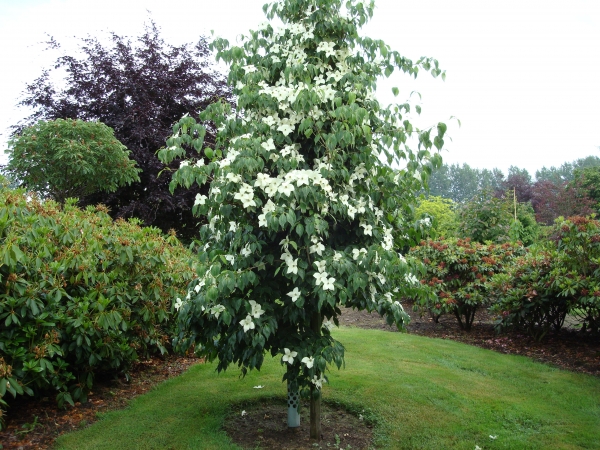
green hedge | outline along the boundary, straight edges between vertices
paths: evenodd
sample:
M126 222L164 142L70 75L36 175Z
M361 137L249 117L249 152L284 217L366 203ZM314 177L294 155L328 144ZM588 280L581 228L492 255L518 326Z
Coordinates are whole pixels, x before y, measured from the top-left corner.
M54 202L28 197L24 191L4 188L0 189L0 355L0 403L7 392L13 396L54 391L60 404L86 399L86 393L92 386L95 373L104 371L125 372L136 359L168 350L174 331L172 299L185 293L187 284L194 276L189 264L192 254L173 236L163 236L157 228L142 228L137 221L112 220L103 205L83 211L74 206L74 201L68 200L63 207Z

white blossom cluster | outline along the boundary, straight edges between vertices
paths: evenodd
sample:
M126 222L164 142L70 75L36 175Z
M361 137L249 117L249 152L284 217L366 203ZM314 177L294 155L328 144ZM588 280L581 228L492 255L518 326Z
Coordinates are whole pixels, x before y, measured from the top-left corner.
M242 326L245 332L256 328L254 323L253 318L260 318L261 315L265 313L260 304L253 300L248 300L251 307L251 312L247 315L245 319L244 319L239 322Z

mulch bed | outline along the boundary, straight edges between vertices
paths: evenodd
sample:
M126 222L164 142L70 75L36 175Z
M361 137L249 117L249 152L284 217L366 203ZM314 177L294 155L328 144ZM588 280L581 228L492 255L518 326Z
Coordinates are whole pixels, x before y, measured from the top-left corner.
M300 409L300 428L287 428L287 407L285 401L279 400L265 400L242 408L235 408L227 418L225 424L225 430L235 443L246 449L266 449L289 450L319 449L334 448L368 449L372 441L372 424L366 422L361 415L357 416L341 408L322 402L321 411L321 440L317 446L314 440L310 440L310 429L309 406L308 402L302 402Z
M125 407L131 399L146 392L158 383L182 373L200 359L170 356L165 358L155 358L137 364L130 373L130 381L126 382L124 378L100 379L86 404L76 403L75 407L68 406L62 410L58 409L53 398L30 399L26 397L20 397L18 402L13 402L6 417L7 429L0 433L0 442L4 449L49 449L58 435L89 425L104 412ZM427 316L421 316L412 310L412 305L405 305L406 310L411 316L410 333L434 338L454 340L504 353L521 355L568 370L600 377L600 339L588 337L567 329L537 342L526 335L515 333L497 335L494 329L492 319L484 309L477 313L472 331L466 332L460 329L453 316L443 316L437 324ZM308 438L308 417L302 417L300 429L293 431L287 429L287 410L280 400L267 400L245 407L247 414L243 415L233 411L225 426L233 440L246 448L285 449L346 448L349 444L352 449L367 448L372 436L369 424L341 408L324 403L322 416L323 438L318 448ZM398 332L395 328L390 327L376 314L345 309L340 319L341 325ZM302 405L301 413L308 414L308 405Z

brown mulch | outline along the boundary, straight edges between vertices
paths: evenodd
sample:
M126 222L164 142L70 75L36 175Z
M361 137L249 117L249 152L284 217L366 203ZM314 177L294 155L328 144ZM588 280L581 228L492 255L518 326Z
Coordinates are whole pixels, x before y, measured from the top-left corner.
M334 448L368 449L372 441L372 423L367 422L361 415L357 416L341 408L322 402L321 411L321 441L317 444L310 437L310 429L309 406L308 402L303 402L300 407L300 428L287 428L287 410L286 401L278 400L264 400L246 407L241 415L238 407L225 421L225 430L235 443L246 449L264 449L293 450Z
M125 407L131 399L146 392L158 383L182 373L193 364L200 363L198 359L170 356L165 358L156 358L137 364L131 372L129 382L122 378L99 379L86 404L76 403L75 407L68 406L62 410L58 409L53 398L30 399L26 397L20 397L18 402L13 402L6 417L7 429L0 433L0 449L49 449L58 435L86 426L95 421L104 412ZM443 316L437 324L427 316L421 316L412 310L412 305L405 305L406 310L411 316L410 333L435 338L454 340L504 353L521 355L568 370L600 377L600 339L583 336L575 331L566 329L537 342L526 335L515 333L497 335L492 325L493 319L485 310L478 312L471 332L461 330L453 316ZM338 407L323 403L322 417L323 437L318 447L308 439L308 417L302 417L300 430L287 430L286 406L279 401L265 400L260 403L248 405L244 417L237 413L227 419L225 427L234 441L245 448L280 449L350 448L355 449L367 448L371 438L371 425L357 416ZM345 308L340 319L341 325L398 332L395 328L390 327L377 315ZM301 414L308 414L308 406L303 404L301 408Z
M36 450L50 448L58 435L84 427L94 422L105 412L126 407L131 399L148 391L161 382L181 374L192 365L201 361L196 358L170 356L163 358L155 358L135 364L130 373L129 382L123 377L103 379L97 379L94 389L89 395L86 403L76 402L74 407L68 405L63 409L59 409L54 398L46 397L35 399L24 396L19 398L19 402L13 402L7 413L6 421L7 427L0 435L0 449Z

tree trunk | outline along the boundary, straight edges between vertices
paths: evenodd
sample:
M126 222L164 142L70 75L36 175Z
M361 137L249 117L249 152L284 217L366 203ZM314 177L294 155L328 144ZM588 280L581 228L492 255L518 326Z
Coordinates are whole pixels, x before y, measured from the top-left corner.
M310 391L310 438L315 440L320 441L321 437L321 423L320 419L321 413L321 391L314 386L311 386Z
M311 385L310 392L310 438L320 441L321 437L321 394L320 389L317 389L315 385ZM322 317L319 312L315 312L311 318L311 328L317 335L321 335Z

